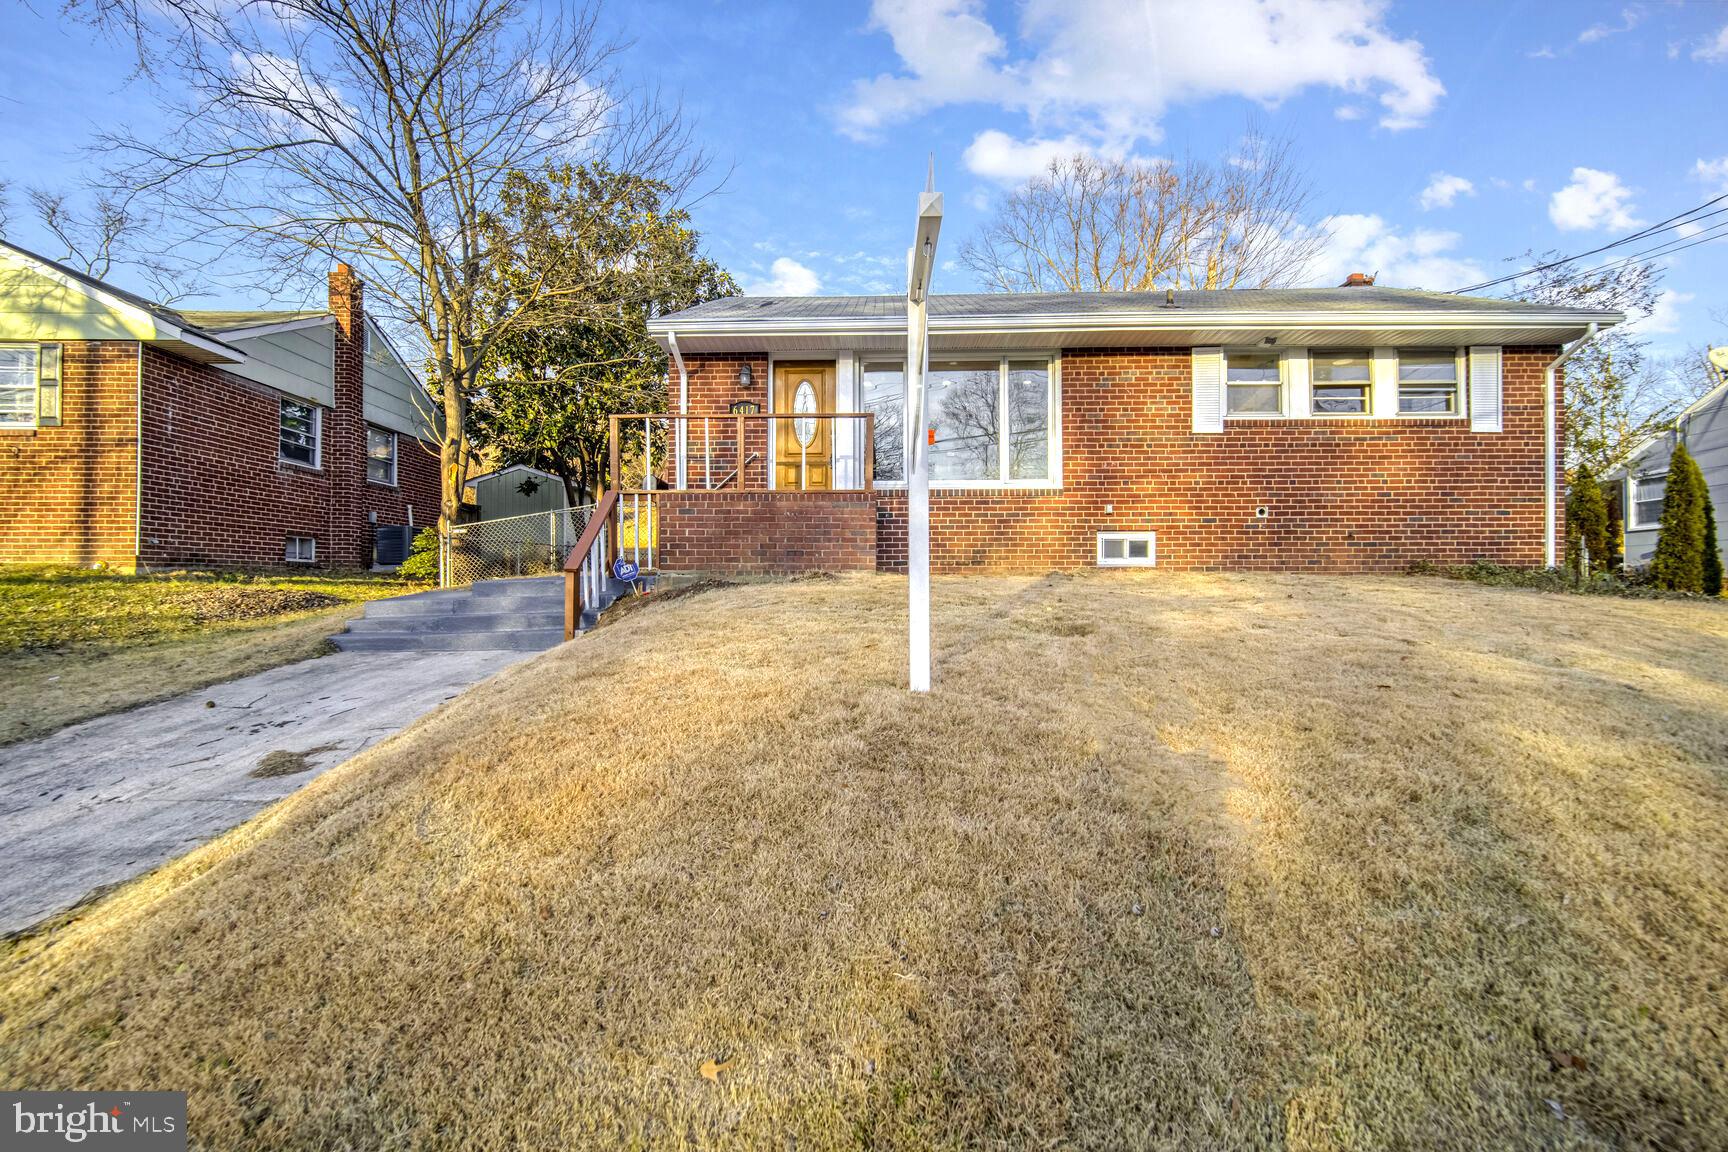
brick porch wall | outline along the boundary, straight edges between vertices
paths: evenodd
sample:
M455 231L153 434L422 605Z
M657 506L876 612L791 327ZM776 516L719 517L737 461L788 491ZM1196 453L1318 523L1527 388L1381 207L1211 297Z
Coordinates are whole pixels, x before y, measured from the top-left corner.
M130 341L67 342L62 345L62 425L31 430L0 430L0 562L101 563L128 569L133 565L136 531L138 345Z
M657 493L660 568L672 571L708 571L754 575L794 574L814 570L837 571L871 570L877 566L877 521L873 497L862 492L814 492L689 491Z
M932 565L939 571L1068 569L1093 564L1098 531L1156 531L1159 566L1194 569L1395 571L1414 561L1465 562L1479 557L1513 565L1539 565L1543 560L1542 372L1555 347L1507 347L1503 354L1503 432L1471 433L1467 420L1318 420L1228 421L1222 434L1192 434L1190 354L1186 349L1078 350L1062 354L1062 487L1060 491L940 490L932 493ZM692 412L721 412L735 396L739 357L689 356ZM886 570L905 569L905 494L881 490L875 496L877 565ZM759 382L766 379L766 358L749 359Z

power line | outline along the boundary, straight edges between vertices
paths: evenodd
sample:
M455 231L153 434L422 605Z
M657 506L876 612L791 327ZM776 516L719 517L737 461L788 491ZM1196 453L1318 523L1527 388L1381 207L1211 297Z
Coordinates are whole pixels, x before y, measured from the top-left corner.
M1554 268L1562 266L1645 239L1683 223L1691 223L1727 212L1728 208L1718 209L1700 216L1696 214L1728 199L1728 192L1676 215L1593 249L1539 265L1499 278L1455 290L1457 294L1476 292Z

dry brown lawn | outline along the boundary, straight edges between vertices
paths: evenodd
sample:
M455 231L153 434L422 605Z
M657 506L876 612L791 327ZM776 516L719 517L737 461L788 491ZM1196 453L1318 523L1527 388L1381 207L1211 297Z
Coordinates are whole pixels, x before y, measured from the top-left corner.
M72 923L0 953L0 1084L190 1089L194 1142L208 1148L1704 1148L1728 1146L1728 618L1716 605L1563 598L1429 580L1117 574L938 581L936 692L916 700L902 691L904 581L869 577L721 589L668 601L504 674L201 851L115 894Z

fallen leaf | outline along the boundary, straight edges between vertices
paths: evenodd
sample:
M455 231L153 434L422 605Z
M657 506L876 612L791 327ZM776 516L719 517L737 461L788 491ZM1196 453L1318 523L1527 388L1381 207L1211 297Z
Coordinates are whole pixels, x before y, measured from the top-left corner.
M1563 1068L1569 1068L1581 1071L1588 1071L1588 1063L1583 1057L1567 1052L1562 1051L1550 1053L1550 1060L1556 1070Z
M723 1062L717 1062L711 1059L702 1064L699 1071L704 1078L717 1083L721 1072L728 1071L734 1067L736 1060L730 1059Z

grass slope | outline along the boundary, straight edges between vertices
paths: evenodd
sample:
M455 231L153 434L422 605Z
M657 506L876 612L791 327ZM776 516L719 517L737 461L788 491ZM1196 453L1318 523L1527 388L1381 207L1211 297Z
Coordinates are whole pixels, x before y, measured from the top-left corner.
M9 566L0 569L0 676L0 744L40 736L71 723L161 699L330 651L327 638L360 611L366 600L414 590L399 580L362 575L181 572L135 575L63 567Z
M1114 574L1075 578L942 580L936 586L937 692L916 700L902 692L904 581L875 577L721 589L662 604L505 674L202 850L113 896L65 928L13 943L0 964L0 1083L190 1088L194 1141L219 1148L893 1147L1700 1148L1728 1143L1728 780L1728 616L1707 604L1567 600L1434 581Z

